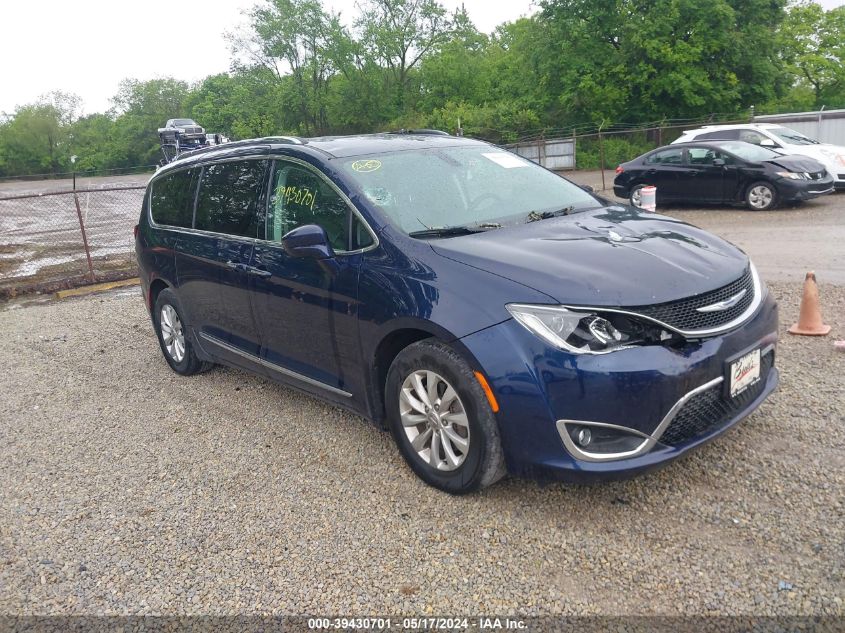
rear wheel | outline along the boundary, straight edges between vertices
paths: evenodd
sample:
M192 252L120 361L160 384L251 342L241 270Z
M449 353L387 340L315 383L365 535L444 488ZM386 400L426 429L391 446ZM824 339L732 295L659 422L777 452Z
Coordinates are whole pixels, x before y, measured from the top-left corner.
M496 421L485 395L468 364L449 345L433 340L423 340L401 351L389 369L386 387L386 405L391 431L403 457L415 473L428 484L452 494L464 494L491 485L505 474L504 460Z
M629 196L629 200L631 205L639 208L641 205L641 190L647 185L640 184L633 187L630 192Z
M774 186L770 183L763 181L752 183L748 188L746 194L746 203L749 208L753 210L769 210L776 206L778 201L777 192Z
M170 366L176 373L187 376L202 372L211 368L212 364L202 361L198 358L188 335L182 311L175 293L169 289L163 289L157 297L153 311L153 319L156 332L163 355Z

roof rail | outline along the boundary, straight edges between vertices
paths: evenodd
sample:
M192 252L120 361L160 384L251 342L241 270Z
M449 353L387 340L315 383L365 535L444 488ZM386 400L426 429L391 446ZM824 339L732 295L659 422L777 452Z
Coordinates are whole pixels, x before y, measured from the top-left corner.
M289 144L302 145L308 142L296 137L286 136L272 136L253 139L248 139L200 148L193 150L184 151L171 162L175 162L185 158L202 155L216 151L224 151L227 149L259 144Z
M403 129L387 132L387 134L396 134L419 135L433 135L450 136L449 133L441 130L431 129Z
M256 141L261 142L282 143L295 144L300 145L307 144L307 141L298 137L288 136L272 136L268 137L264 137L256 140Z

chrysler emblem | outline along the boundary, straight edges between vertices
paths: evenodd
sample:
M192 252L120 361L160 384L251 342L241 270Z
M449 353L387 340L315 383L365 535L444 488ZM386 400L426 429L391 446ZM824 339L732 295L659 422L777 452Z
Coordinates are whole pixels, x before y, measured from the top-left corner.
M723 301L706 306L695 308L699 312L706 313L724 311L736 305L747 293L747 289L744 289L735 295Z

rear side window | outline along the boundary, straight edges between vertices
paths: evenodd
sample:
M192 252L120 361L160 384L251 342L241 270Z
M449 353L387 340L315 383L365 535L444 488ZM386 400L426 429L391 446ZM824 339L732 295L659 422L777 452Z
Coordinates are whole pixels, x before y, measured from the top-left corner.
M673 148L660 151L650 155L645 160L646 164L681 164L683 160L683 148Z
M242 237L258 237L258 217L265 172L268 160L243 160L207 165L203 170L197 201L195 229Z
M695 139L700 141L705 140L738 140L740 137L740 130L736 129L731 129L727 130L720 130L697 135Z
M191 169L176 172L155 180L151 185L150 200L150 206L153 220L156 224L175 227L190 228L192 223L194 195L199 169Z

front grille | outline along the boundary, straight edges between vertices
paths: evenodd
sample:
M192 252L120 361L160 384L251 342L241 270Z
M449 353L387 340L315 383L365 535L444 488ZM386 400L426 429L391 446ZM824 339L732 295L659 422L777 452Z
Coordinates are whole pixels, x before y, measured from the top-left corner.
M841 173L837 175L837 178L840 180L845 180L845 173Z
M717 328L728 323L741 315L754 302L754 282L750 266L739 279L719 289L681 300L648 306L626 307L628 311L643 315L661 322L680 330L703 330ZM699 312L695 309L727 300L743 290L748 291L737 304L723 311L711 312Z
M659 439L660 443L672 446L682 444L724 424L748 407L763 391L774 360L774 352L770 352L761 358L760 380L732 399L724 394L724 382L692 397L681 409Z

